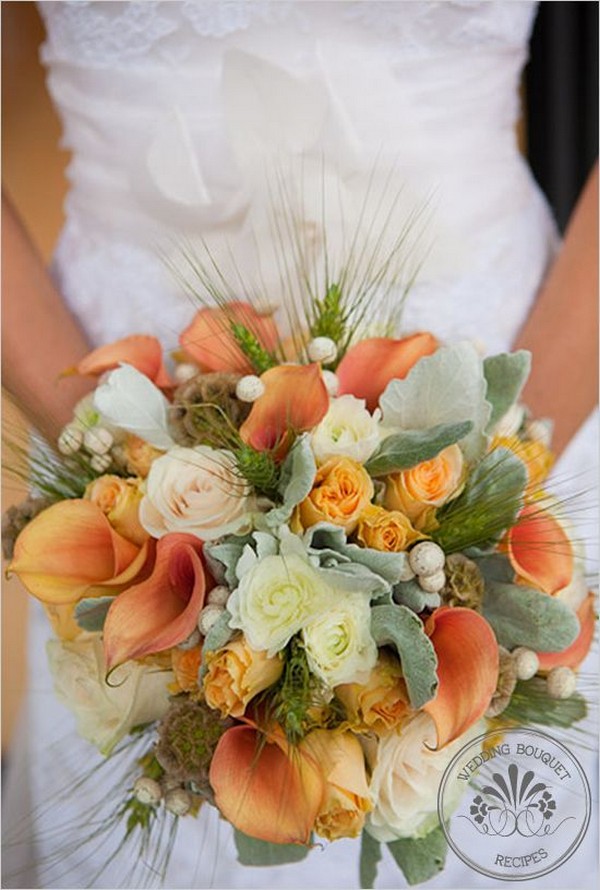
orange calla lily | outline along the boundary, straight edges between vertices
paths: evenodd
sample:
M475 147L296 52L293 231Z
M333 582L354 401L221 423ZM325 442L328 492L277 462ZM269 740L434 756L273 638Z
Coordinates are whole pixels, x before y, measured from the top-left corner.
M140 547L115 532L101 509L89 500L75 499L60 502L49 507L32 520L19 535L8 571L17 574L30 593L45 603L57 605L77 602L81 597L118 592L112 589L132 582L140 573L145 564L151 548L149 542Z
M270 735L265 739L253 726L239 725L226 731L219 741L210 766L209 780L215 794L216 805L225 818L239 830L251 837L277 844L307 844L325 794L325 780L317 762L303 748L290 748L284 739Z
M117 368L122 363L129 364L145 375L159 387L171 387L172 382L164 366L162 348L156 337L144 335L132 335L95 349L81 360L74 370L79 374L98 377L105 372Z
M265 386L265 393L253 403L252 410L239 431L243 441L260 451L275 449L281 446L280 450L284 452L289 444L288 432L295 434L311 429L321 421L327 412L329 405L329 398L323 379L319 365L315 363L308 365L281 365L267 371L260 377Z
M351 348L343 358L336 371L339 381L339 394L351 394L360 399L365 399L368 409L372 411L376 408L380 397L391 380L404 378L419 359L432 354L438 349L439 343L433 335L427 332L422 332L401 339L381 338L374 338L363 340Z
M204 603L207 581L202 555L203 543L193 535L176 533L166 535L157 542L156 561L151 575L144 581L128 589L115 598L109 609L104 626L104 643L105 659L108 671L127 660L167 650L189 637L196 625L199 613Z
M482 616L468 608L443 606L435 610L427 621L425 626L434 647L438 660L437 672L439 681L436 697L424 706L424 710L432 717L436 726L439 748L443 747L461 735L484 714L496 689L499 665L499 653L497 640L490 626Z
M272 317L259 314L250 303L235 301L228 304L226 309L216 308L205 308L198 311L191 323L180 335L179 341L186 353L206 371L229 371L243 374L252 373L252 366L235 341L231 331L231 323L238 323L243 325L254 334L265 349L272 353L279 341L278 331Z
M572 545L563 527L551 513L532 504L522 510L515 525L508 531L506 543L510 561L519 578L551 596L568 585L571 581L574 567Z
M582 663L589 651L593 639L596 619L595 608L595 595L591 591L579 607L577 614L580 624L580 633L571 645L560 652L554 653L538 653L539 669L544 672L550 671L553 667L564 666L575 670Z

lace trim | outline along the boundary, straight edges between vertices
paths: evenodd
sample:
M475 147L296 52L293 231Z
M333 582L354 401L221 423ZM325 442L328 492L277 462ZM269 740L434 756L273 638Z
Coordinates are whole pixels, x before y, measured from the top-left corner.
M191 53L195 47L193 37L220 40L258 24L268 27L288 24L297 30L318 32L331 26L332 19L369 30L396 52L419 49L426 51L451 47L522 46L529 36L537 3L533 0L409 0L358 0L332 3L265 0L133 0L129 2L95 2L91 0L63 0L59 2L43 1L38 6L46 24L48 36L43 52L46 61L53 58L100 67L133 64L146 57L169 64Z

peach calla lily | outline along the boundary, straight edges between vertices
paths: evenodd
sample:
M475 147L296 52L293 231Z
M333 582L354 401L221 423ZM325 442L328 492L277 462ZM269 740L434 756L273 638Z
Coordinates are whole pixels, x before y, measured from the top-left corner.
M438 659L437 671L439 682L436 697L424 706L424 710L432 717L436 726L439 748L443 747L461 735L485 713L497 684L499 661L498 643L491 627L481 615L468 608L443 606L435 610L426 623L426 630L430 637Z
M284 451L289 437L288 432L295 434L311 429L319 423L327 412L329 405L329 398L318 363L307 365L281 365L267 371L260 377L265 386L265 393L253 403L252 410L239 431L243 441L260 451L280 448Z
M205 597L207 582L202 555L203 543L194 535L174 533L166 535L157 543L155 568L147 579L121 593L110 606L104 627L104 646L107 671L126 661L166 650L185 640L194 630Z
M577 615L580 623L580 633L571 645L560 652L552 653L538 653L539 669L544 672L550 671L553 667L564 666L575 670L582 663L590 649L594 634L596 618L595 609L595 595L591 591L584 600L577 611Z
M381 338L374 338L363 340L351 348L343 358L336 371L339 381L339 394L351 394L360 399L365 399L368 409L372 411L376 408L380 397L391 380L404 378L419 359L432 354L437 350L439 343L433 335L427 332L422 332L401 339Z
M73 499L59 502L49 507L32 520L19 535L8 571L17 574L29 592L44 603L56 605L76 602L83 597L118 592L113 589L132 582L140 573L146 562L150 546L148 542L140 547L115 532L101 509L89 500Z
M265 740L253 726L239 725L226 731L219 741L211 763L209 777L215 796L216 805L225 818L239 830L251 837L277 844L307 844L325 794L325 782L322 772L314 758L301 748L290 748L283 737L269 735Z
M572 545L563 527L551 513L533 504L522 509L515 525L511 528L507 536L507 548L510 561L519 578L551 596L567 586L571 581L574 566Z
M156 337L145 335L132 335L96 349L83 358L74 369L78 374L98 377L105 372L116 368L123 363L131 365L146 376L159 387L165 388L171 386L172 382L164 366L162 348Z
M246 302L234 301L228 304L227 309L215 308L205 308L198 311L190 324L179 337L180 344L187 354L206 371L229 371L243 374L252 373L252 366L235 341L231 331L231 323L238 323L243 325L254 334L265 349L271 353L280 341L276 325L270 316L259 314L253 306Z

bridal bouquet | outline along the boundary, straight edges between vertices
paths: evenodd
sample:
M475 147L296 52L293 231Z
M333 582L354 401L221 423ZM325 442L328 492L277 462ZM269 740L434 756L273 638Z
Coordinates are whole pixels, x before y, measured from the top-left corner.
M9 568L44 605L56 635L47 648L58 697L75 713L81 734L109 758L131 737L144 746L116 810L128 836L139 835L147 852L158 818L195 818L202 807L213 806L234 826L240 861L248 865L299 861L314 845L362 836L361 886L371 886L381 843L388 845L409 882L418 884L443 867L445 842L437 819L436 796L442 773L458 748L486 729L530 721L564 726L582 717L586 706L575 692L576 671L591 643L595 615L578 554L558 505L541 487L552 463L548 425L532 419L518 399L530 369L526 351L483 358L470 342L445 345L427 331L401 337L362 335L340 284L331 284L308 302L304 320L287 340L280 338L271 309L237 299L203 306L182 335L169 373L158 340L138 334L94 350L75 371L99 378L94 393L79 404L56 449L30 458L35 493L5 516L5 546L13 551Z

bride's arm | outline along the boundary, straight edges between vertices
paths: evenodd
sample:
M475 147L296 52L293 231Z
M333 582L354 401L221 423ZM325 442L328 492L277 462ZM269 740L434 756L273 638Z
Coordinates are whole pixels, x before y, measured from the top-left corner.
M54 439L64 424L70 420L75 402L92 388L91 380L77 377L58 379L61 372L73 365L90 350L89 344L53 285L44 265L12 207L3 195L2 202L2 298L3 308L2 341L2 363L3 385L36 428L49 439Z
M550 417L554 422L553 450L560 454L598 401L598 168L596 164L580 197L570 221L561 250L544 283L534 307L515 343L515 348L528 348L533 354L532 372L522 398L537 417Z

